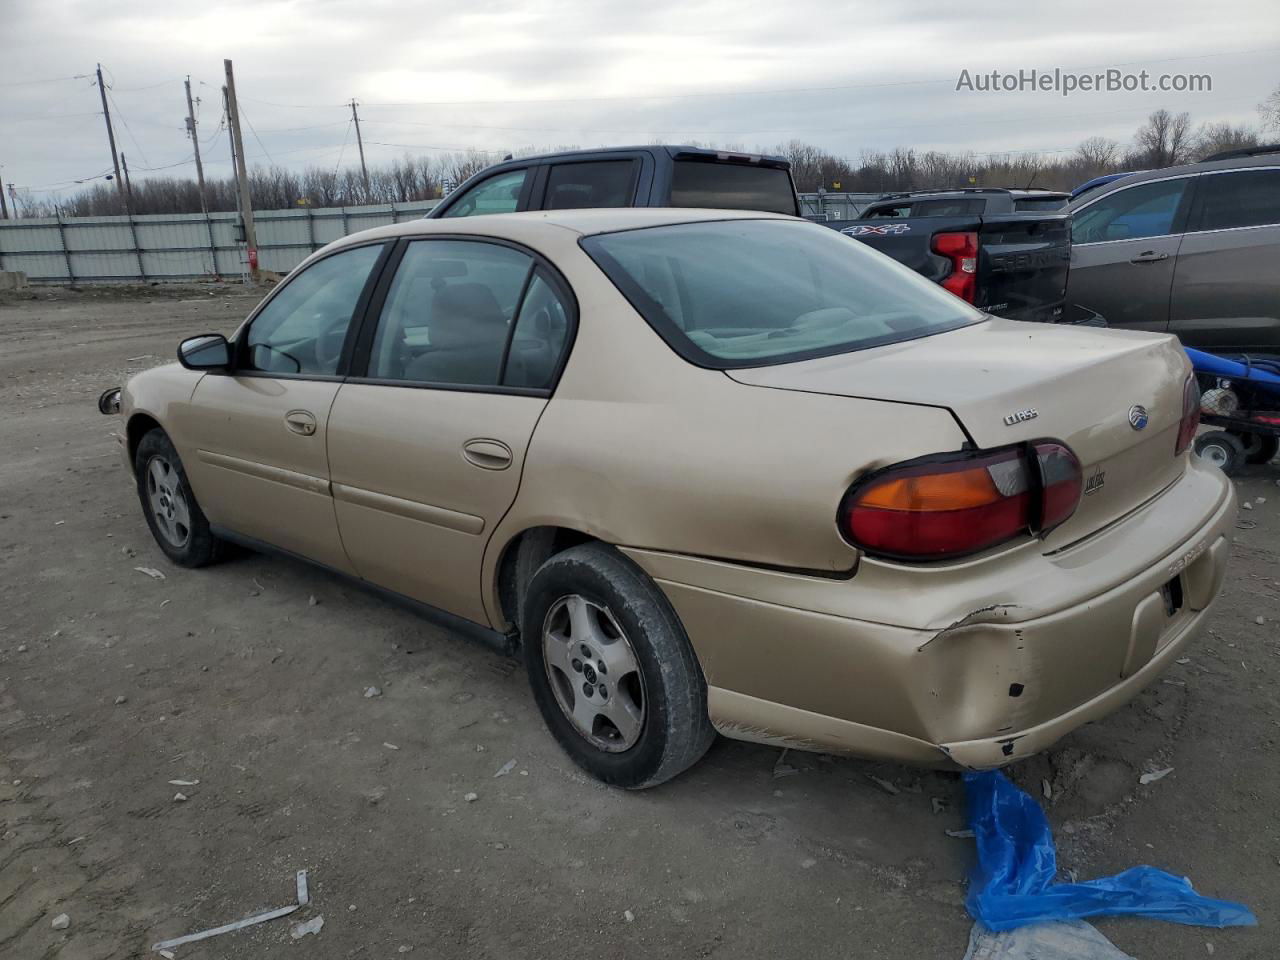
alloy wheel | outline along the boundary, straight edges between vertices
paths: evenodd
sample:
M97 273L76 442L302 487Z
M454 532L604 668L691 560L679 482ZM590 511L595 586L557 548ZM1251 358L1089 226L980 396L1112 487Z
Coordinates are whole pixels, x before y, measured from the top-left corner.
M148 462L146 470L146 486L149 504L158 530L167 542L176 548L184 548L190 537L190 512L179 476L166 458L154 455Z
M637 742L644 727L646 704L643 678L634 648L607 607L575 594L558 599L547 612L542 633L542 652L547 675L559 707L577 732L599 749L613 753L625 751Z

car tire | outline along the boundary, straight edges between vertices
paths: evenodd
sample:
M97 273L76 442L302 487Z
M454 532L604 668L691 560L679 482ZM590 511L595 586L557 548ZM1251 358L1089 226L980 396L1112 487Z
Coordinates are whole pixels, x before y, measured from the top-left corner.
M1226 431L1211 431L1196 437L1194 448L1197 456L1219 467L1226 475L1230 476L1237 472L1246 460L1244 446L1238 437Z
M634 789L652 787L678 775L702 757L716 736L707 711L707 688L703 673L683 628L668 600L643 572L611 546L591 542L559 553L544 563L532 578L523 604L522 627L524 658L534 697L552 734L577 765L604 783Z
M144 435L137 448L134 460L137 492L143 512L154 539L168 558L178 565L191 568L201 567L217 561L224 554L225 544L211 533L208 522L193 493L179 456L167 435L161 428L155 428Z
M1267 435L1254 433L1246 434L1233 431L1233 435L1240 439L1244 450L1245 462L1256 465L1270 463L1280 451L1280 436Z

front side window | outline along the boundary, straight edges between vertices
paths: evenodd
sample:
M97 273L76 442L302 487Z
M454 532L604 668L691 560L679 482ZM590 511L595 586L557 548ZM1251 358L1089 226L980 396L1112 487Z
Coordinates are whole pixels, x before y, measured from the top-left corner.
M828 228L790 220L743 220L688 223L586 237L581 245L631 303L678 354L699 365L726 368L771 364L845 352L933 334L983 321L984 315L913 271Z
M1200 182L1200 191L1203 198L1199 230L1216 230L1275 224L1280 224L1280 170L1272 169L1255 170L1203 175Z
M525 168L495 175L470 188L446 210L442 217L461 217L477 215L514 212L517 208L519 199L528 172Z
M631 203L635 165L635 160L610 160L553 165L549 170L544 209L572 209L626 207Z
M357 305L371 271L383 250L382 244L347 249L317 261L290 279L254 318L247 331L241 368L274 373L325 376L336 375L346 337Z
M1172 233L1177 213L1189 182L1187 177L1136 185L1103 197L1075 213L1073 219L1073 242L1079 244L1163 236Z

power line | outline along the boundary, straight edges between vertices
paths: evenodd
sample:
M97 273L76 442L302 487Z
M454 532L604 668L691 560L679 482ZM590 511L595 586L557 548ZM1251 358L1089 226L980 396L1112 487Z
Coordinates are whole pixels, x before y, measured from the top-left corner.
M134 87L118 88L113 85L112 90L119 93L143 91L154 89L176 83L181 83L181 79L175 80L168 79L154 84Z
M254 128L252 122L248 117L241 105L240 110L241 116L243 116L255 139L263 150L269 162L274 166L275 162L272 160L269 152Z
M125 127L130 138L142 156L144 163L149 162L143 150L132 131L127 121L111 93L111 87L106 87L105 89L112 106L115 110L117 116Z
M62 82L66 81L90 78L90 75L75 75L71 76L20 81L13 81L0 83L0 87L8 87L34 85L40 84Z
M85 112L62 114L54 114L39 116L33 116L10 118L5 118L3 123L35 122L47 120L84 117L89 116L101 116L101 111L93 111L91 112Z
M345 148L349 139L351 128L351 122L349 119L347 127L345 132L341 150L334 168L334 174L335 176L339 167L340 167L342 158L345 153Z

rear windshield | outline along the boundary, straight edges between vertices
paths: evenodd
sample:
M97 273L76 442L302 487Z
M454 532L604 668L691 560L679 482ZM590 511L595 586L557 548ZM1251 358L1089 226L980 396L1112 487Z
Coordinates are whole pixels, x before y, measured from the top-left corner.
M721 162L677 160L674 164L670 205L674 207L689 207L762 211L796 215L798 211L796 198L788 171L784 169Z
M1051 211L1063 209L1070 200L1069 196L1063 196L1028 198L1020 198L1015 200L1014 205L1015 212L1034 211Z
M759 366L846 352L934 334L980 321L985 316L945 290L851 238L818 224L787 220L729 220L647 228L583 238L582 246L638 311L680 356L698 365L719 368Z

